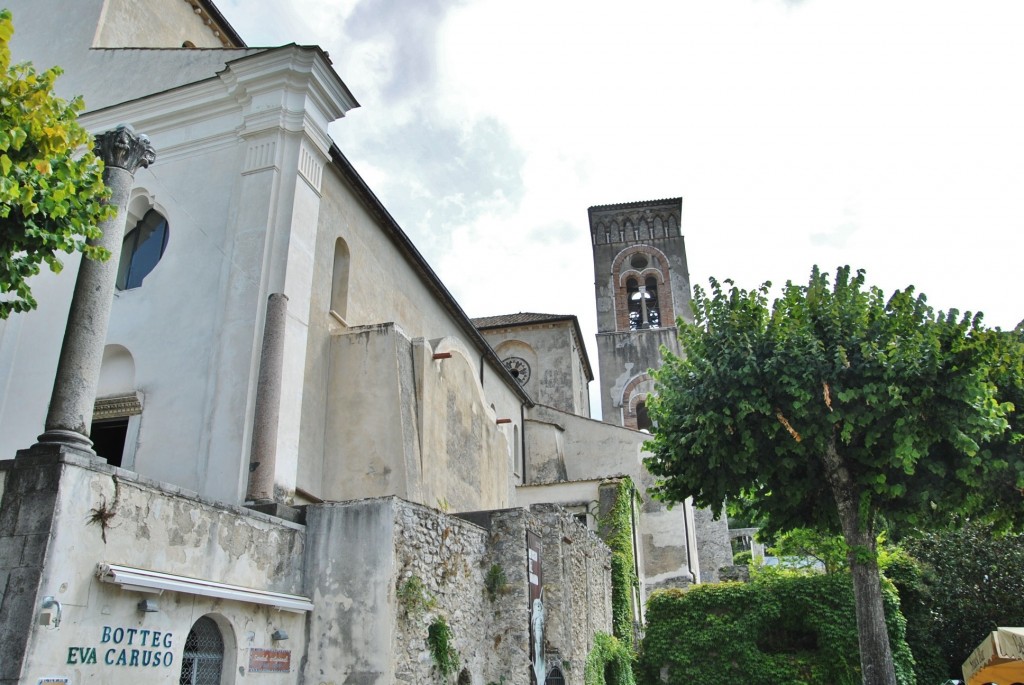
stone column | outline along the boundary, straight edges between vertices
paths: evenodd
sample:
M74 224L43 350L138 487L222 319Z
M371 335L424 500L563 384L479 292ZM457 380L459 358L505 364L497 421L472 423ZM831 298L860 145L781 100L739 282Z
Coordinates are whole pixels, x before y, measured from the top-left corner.
M268 297L254 415L253 435L250 460L250 471L246 499L257 504L273 502L276 470L276 457L282 385L282 369L284 358L285 331L287 315L288 297L282 293L274 293Z
M126 222L126 209L136 170L140 167L147 167L155 161L155 153L147 136L136 134L130 126L121 125L116 128L96 136L95 153L105 164L103 180L112 193L107 203L117 209L116 215L100 224L103 236L91 242L110 251L110 258L103 262L86 258L82 259L75 287L44 431L36 445L58 444L92 453L92 442L89 437L95 399Z

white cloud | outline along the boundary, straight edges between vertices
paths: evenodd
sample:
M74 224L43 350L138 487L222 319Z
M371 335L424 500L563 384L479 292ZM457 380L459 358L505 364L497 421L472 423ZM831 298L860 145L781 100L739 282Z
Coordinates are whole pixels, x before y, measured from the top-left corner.
M364 107L334 126L336 138L471 315L531 310L578 314L593 352L593 285L586 208L593 205L682 195L691 280L732 277L744 285L805 279L815 262L830 270L844 263L868 269L868 280L890 290L914 282L938 307L982 308L991 325L1014 326L1024 315L1016 294L1024 231L1024 205L1017 198L1024 183L1024 97L1017 67L1024 62L1024 5L1015 0L827 2L820 0L545 1L540 0L401 3L385 0L346 3L306 0L286 5L222 0L224 12L251 43L318 42L323 45Z

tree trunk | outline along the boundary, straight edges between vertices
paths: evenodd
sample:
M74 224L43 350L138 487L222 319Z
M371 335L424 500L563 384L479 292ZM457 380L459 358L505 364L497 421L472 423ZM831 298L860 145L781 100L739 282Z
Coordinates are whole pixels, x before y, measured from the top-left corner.
M847 546L853 584L863 685L896 685L894 664L885 619L881 588L881 579L877 561L877 547L875 537L873 511L861 519L856 487L836 448L834 435L824 455L825 471L837 506L844 537Z

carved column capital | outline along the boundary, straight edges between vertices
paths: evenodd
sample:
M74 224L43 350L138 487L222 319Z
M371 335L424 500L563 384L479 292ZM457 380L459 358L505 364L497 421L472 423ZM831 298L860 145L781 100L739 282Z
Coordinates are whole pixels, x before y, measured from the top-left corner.
M145 168L155 161L156 155L148 136L136 133L131 125L123 124L111 130L98 134L95 138L94 153L102 159L107 167L118 167L133 175L139 167Z

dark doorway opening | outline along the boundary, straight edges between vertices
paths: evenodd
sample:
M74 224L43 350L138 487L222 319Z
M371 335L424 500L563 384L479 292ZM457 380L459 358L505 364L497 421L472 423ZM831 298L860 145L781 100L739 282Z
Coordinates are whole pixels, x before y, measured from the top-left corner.
M97 454L107 460L109 464L118 467L122 466L129 419L127 416L108 420L97 421L92 424L90 436L94 443L93 448Z

